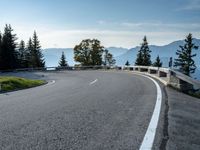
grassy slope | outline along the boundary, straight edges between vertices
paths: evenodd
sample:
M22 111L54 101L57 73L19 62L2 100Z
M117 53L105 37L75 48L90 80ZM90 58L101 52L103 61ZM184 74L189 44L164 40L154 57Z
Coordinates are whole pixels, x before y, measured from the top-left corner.
M32 80L23 78L15 77L0 77L1 91L5 92L6 91L10 91L22 89L33 87L41 85L45 83L45 81L39 80Z

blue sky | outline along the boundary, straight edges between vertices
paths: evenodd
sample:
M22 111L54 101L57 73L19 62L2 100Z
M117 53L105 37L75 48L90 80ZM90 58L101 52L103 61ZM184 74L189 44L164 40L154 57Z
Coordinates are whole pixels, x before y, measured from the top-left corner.
M1 9L0 10L0 30L2 31L5 24L10 23L14 29L14 32L17 33L19 39L23 39L26 41L32 34L35 29L37 31L43 48L56 47L72 47L80 42L83 38L99 38L104 46L114 46L130 48L139 45L142 41L143 36L146 34L150 44L161 45L167 44L175 40L184 39L186 35L190 32L197 38L200 38L200 0L122 0L47 0L9 0L11 1L0 0Z

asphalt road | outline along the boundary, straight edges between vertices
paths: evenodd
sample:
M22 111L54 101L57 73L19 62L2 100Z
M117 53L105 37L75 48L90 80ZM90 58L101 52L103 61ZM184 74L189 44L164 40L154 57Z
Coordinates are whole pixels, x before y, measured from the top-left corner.
M156 101L156 87L152 81L141 76L135 75L129 73L115 72L89 71L72 71L70 72L48 73L40 73L36 76L50 80L55 80L55 84L50 84L34 88L12 92L5 94L0 94L0 148L10 150L40 149L45 150L67 149L76 150L107 150L111 149L116 150L120 149L127 150L134 149L139 149L140 146L149 124Z

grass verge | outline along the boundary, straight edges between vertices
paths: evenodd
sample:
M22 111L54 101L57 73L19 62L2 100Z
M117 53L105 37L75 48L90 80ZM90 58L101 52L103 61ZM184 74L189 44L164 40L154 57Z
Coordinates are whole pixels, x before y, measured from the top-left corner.
M42 80L34 80L28 79L17 77L6 77L8 76L4 77L5 76L1 77L0 78L1 92L4 92L17 90L29 88L45 84L46 82Z

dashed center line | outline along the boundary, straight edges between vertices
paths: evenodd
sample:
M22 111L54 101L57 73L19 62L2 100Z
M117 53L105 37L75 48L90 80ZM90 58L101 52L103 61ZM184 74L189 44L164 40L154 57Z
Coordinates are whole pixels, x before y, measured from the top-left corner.
M89 86L90 85L91 85L97 82L99 80L97 79L93 80L95 81L90 82Z

